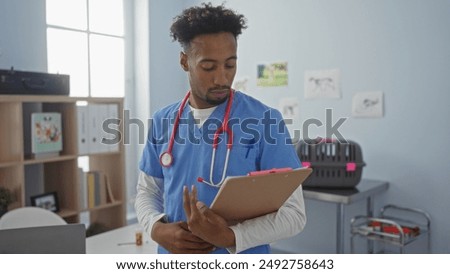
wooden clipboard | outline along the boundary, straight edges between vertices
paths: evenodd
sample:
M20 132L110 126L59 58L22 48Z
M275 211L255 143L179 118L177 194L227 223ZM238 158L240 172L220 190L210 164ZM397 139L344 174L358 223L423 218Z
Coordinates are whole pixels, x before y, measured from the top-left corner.
M290 169L270 170L255 172L250 176L243 176L227 177L211 205L211 209L217 214L221 216L231 224L260 216L277 211L289 197L305 180L312 172L312 168L301 168L297 169Z

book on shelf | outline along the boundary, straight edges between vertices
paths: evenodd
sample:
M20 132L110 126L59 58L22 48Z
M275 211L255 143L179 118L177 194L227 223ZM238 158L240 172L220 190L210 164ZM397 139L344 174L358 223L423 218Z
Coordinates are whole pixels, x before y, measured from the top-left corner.
M88 208L87 191L87 176L86 172L84 172L82 168L78 168L79 178L79 207L82 211L83 210Z
M87 197L87 208L93 208L110 203L115 202L115 199L113 195L111 187L106 175L100 171L87 171L86 175L87 192L86 190Z
M31 152L33 157L37 158L53 156L58 156L63 147L62 138L62 132L61 113L51 112L42 112L38 113L31 113Z

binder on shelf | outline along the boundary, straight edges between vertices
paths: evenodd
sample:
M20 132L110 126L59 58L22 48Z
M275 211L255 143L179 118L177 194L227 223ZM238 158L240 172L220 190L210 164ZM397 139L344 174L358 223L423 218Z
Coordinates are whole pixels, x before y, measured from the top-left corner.
M99 121L97 129L98 131L97 136L99 136L98 145L98 152L108 152L109 150L109 145L104 143L104 139L108 138L108 135L104 128L105 124L104 123L108 122L109 118L110 118L109 113L109 108L108 104L97 104L99 105L94 105L96 109L97 114L99 118Z
M88 130L88 114L89 116L87 104L82 106L80 105L78 106L77 107L77 118L78 140L78 153L81 154L88 154L89 152L89 148L88 137L89 139Z
M109 117L110 119L114 119L114 123L109 123L109 128L115 131L116 133L119 132L120 128L119 124L115 122L117 121L118 123L119 115L119 108L117 104L109 104L108 107L108 111ZM107 149L111 152L119 152L119 145L120 139L115 139L113 144L109 144ZM118 137L107 133L106 138L111 139Z
M88 141L88 145L89 153L96 153L100 152L99 144L100 140L100 135L99 137L100 129L100 120L97 111L97 105L94 104L90 105L92 104L88 105L88 137L89 135Z
M119 108L118 104L89 104L85 106L77 106L78 126L78 144L79 154L101 153L108 152L119 152L119 140L113 144L107 144L102 142L103 138L112 141L116 136L110 132L119 132L120 128L119 123L113 122L119 118ZM105 121L109 122L104 125ZM108 128L104 128L105 125Z

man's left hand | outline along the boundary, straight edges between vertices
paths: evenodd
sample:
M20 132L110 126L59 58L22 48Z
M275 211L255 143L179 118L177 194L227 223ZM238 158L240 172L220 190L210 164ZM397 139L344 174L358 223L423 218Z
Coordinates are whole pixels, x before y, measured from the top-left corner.
M195 186L192 187L192 191L190 194L186 185L183 190L183 204L187 220L189 230L196 236L218 247L226 248L235 246L235 236L233 231L228 226L226 220L219 215L215 213L204 204L204 203L197 200L197 190Z

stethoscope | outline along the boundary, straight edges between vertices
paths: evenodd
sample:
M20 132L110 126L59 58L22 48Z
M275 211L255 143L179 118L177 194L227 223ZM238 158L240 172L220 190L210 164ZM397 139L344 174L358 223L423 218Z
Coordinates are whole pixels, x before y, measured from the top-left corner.
M222 124L215 132L214 135L212 148L213 148L211 160L210 175L210 182L207 181L200 177L198 177L198 181L209 185L215 187L220 187L224 181L226 173L228 166L230 152L233 144L233 134L232 130L228 125L231 108L234 95L233 90L230 90L230 94L226 108ZM160 163L163 167L167 168L173 165L174 158L172 152L175 139L175 135L178 128L182 113L188 100L190 95L190 91L188 91L181 103L176 117L171 135L169 142L168 149L160 155ZM221 179L219 183L213 183L213 174L216 152L218 145L219 135L225 132L227 135L227 149L225 159L224 167Z

